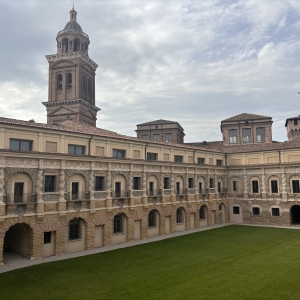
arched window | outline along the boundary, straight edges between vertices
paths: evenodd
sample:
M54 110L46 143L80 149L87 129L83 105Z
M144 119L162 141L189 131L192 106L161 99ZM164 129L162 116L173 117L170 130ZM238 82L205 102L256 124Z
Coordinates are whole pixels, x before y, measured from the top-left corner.
M200 209L200 220L205 220L206 218L206 206L204 205L202 205Z
M183 210L182 208L178 208L176 212L176 223L179 224L184 223L184 215Z
M63 75L59 74L57 76L57 91L61 91L62 89L62 76Z
M148 215L148 227L156 227L157 225L156 215L156 211L155 210L151 210L149 214Z
M69 40L66 38L65 37L62 41L62 45L63 49L62 48L62 53L68 53Z
M124 216L122 214L118 214L114 217L113 224L113 233L123 233L124 231Z
M67 89L70 90L72 89L72 74L71 73L67 73Z
M74 49L73 47L74 51L75 52L80 51L80 40L76 38L74 41Z
M78 218L70 220L69 225L69 240L76 240L81 239L82 235L81 220Z
M86 78L83 74L82 79L83 82L82 83L83 92L85 95L86 91Z

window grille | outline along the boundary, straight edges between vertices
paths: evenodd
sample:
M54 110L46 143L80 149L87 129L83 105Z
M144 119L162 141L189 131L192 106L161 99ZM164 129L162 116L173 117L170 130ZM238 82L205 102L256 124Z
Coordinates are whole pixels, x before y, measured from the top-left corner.
M156 227L156 212L155 210L151 210L148 216L148 227Z
M82 235L81 228L81 220L79 219L74 219L69 222L69 240L77 240L81 239Z
M114 219L113 225L114 225L113 229L113 233L123 233L123 215L119 214L115 216Z
M205 220L206 218L206 208L203 204L203 206L201 206L200 211L200 220Z

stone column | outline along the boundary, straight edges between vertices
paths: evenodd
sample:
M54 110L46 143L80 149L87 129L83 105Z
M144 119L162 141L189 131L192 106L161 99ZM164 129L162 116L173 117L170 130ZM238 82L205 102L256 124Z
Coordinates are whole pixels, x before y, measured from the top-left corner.
M95 189L94 191L95 187L95 171L93 170L90 171L89 182L89 192L90 196L89 194L90 200L90 210L94 210L95 208L95 199L94 195Z
M3 200L4 196L4 168L0 168L0 216L4 216L5 214L5 204Z
M142 179L142 201L143 205L148 205L147 187L147 181L146 170L146 166L144 166L143 174Z
M111 245L112 233L112 225L113 221L111 221L111 222L104 225L103 243L103 246L107 246Z
M159 188L161 191L161 202L164 203L166 202L166 197L164 195L164 178L163 171L163 167L161 167L161 173L160 182L158 184Z
M262 182L262 198L265 199L266 199L266 195L267 191L266 193L265 177L265 171L266 170L262 169L262 174L261 178Z
M43 246L44 236L44 232L36 232L30 231L28 234L28 238L27 255L30 260L41 258L43 257Z
M4 241L4 236L2 237L1 235L0 237L0 266L3 265L4 265L3 260L3 251Z
M194 189L195 191L194 196L194 200L197 200L195 201L199 200L199 196L198 185L198 176L195 172L194 177Z
M134 200L133 189L133 166L131 163L130 168L129 179L128 184L128 188L130 199L130 206L134 206L135 202Z
M127 219L127 241L133 241L134 239L134 220L132 219Z
M55 255L60 255L65 253L65 240L66 230L68 230L68 227L62 227L62 229L56 231L55 234Z
M247 179L246 170L244 170L243 179L243 191L244 199L248 199L248 188Z
M281 173L282 177L282 200L288 201L287 200L287 188L286 179L285 168L282 168L282 175Z
M111 184L112 186L112 179L110 167L111 164L109 162L108 164L107 176L106 189L106 207L112 207L112 199L111 194L112 188Z
M59 189L58 210L61 211L65 211L66 209L65 191L65 173L64 169L61 169L59 173Z
M37 198L37 213L43 213L44 211L43 191L43 170L41 169L38 170L37 179L37 186L36 190Z
M215 199L218 199L219 198L218 187L218 179L217 175L214 175L214 183L215 195Z
M174 192L175 186L175 178L174 178L175 176L172 171L170 178L171 182L170 181L171 195L171 202L175 202L176 201L175 190Z

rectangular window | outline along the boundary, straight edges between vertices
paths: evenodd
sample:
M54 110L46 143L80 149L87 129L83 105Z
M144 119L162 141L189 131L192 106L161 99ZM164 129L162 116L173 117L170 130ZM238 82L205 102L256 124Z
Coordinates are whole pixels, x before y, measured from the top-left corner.
M51 240L52 232L44 232L44 244L50 244L51 242Z
M222 162L224 161L221 160L216 160L216 165L218 166L222 166Z
M251 129L247 128L243 128L245 129L242 129L243 141L243 143L251 143Z
M68 145L68 154L79 155L84 155L84 153L85 147L84 146L74 145Z
M149 140L149 135L148 134L144 134L143 136L142 134L142 139L147 140Z
M157 211L154 210L150 211L150 212L148 216L148 226L149 228L156 227L156 212Z
M24 140L10 139L10 150L28 151L32 151L32 141Z
M95 181L95 191L104 191L104 176L96 176Z
M56 176L52 176L46 175L45 178L45 192L55 192L55 180Z
M188 178L188 184L189 188L194 188L194 178Z
M210 178L209 181L210 188L214 188L214 179L212 178Z
M292 180L292 189L293 193L297 193L297 195L300 191L299 182L299 180Z
M236 144L237 142L237 130L235 129L230 129L229 132L229 143L232 144Z
M181 156L175 155L174 158L174 162L182 163L183 161L183 156Z
M252 210L253 215L260 215L260 208L258 207L253 207Z
M116 158L125 158L125 152L126 152L125 150L113 149L113 157Z
M298 125L298 120L296 119L294 119L294 125Z
M198 164L200 165L204 165L205 163L205 158L198 158Z
M279 208L272 208L272 216L280 216L280 212Z
M69 240L76 240L81 239L81 231L80 220L78 219L74 219L69 222Z
M259 128L256 129L257 143L261 143L265 142L265 128L263 127Z
M123 216L121 214L114 216L113 233L123 233Z
M233 214L240 214L240 207L236 206L233 206Z
M147 153L147 160L149 160L153 161L157 160L157 153Z
M179 224L180 224L184 222L183 217L183 212L182 208L178 208L180 209L177 209L176 214L176 223Z
M257 180L253 180L252 183L252 192L255 193L259 193L258 182Z
M172 142L172 134L171 133L167 133L166 135L165 133L165 141L168 142Z
M231 182L233 183L233 192L237 192L237 190L238 182L236 181Z
M133 177L133 190L141 190L141 177Z
M169 189L169 185L170 187L169 183L170 179L169 177L164 177L164 189Z
M154 134L153 136L153 140L158 141L160 141L160 134Z
M278 184L277 180L271 180L271 192L274 193L278 193Z

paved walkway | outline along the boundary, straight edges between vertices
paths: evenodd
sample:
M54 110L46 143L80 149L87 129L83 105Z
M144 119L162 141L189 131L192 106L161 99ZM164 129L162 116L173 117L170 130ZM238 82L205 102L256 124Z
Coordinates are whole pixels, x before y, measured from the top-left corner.
M197 228L185 231L177 232L166 235L162 235L140 240L133 241L104 247L95 248L87 250L49 257L34 260L30 260L12 252L4 252L4 265L0 266L0 273L2 273L17 269L49 262L57 261L72 258L84 256L104 252L134 246L148 243L167 239L197 232L204 231L226 226L231 225L230 223L224 223L222 224L218 224L205 227Z

